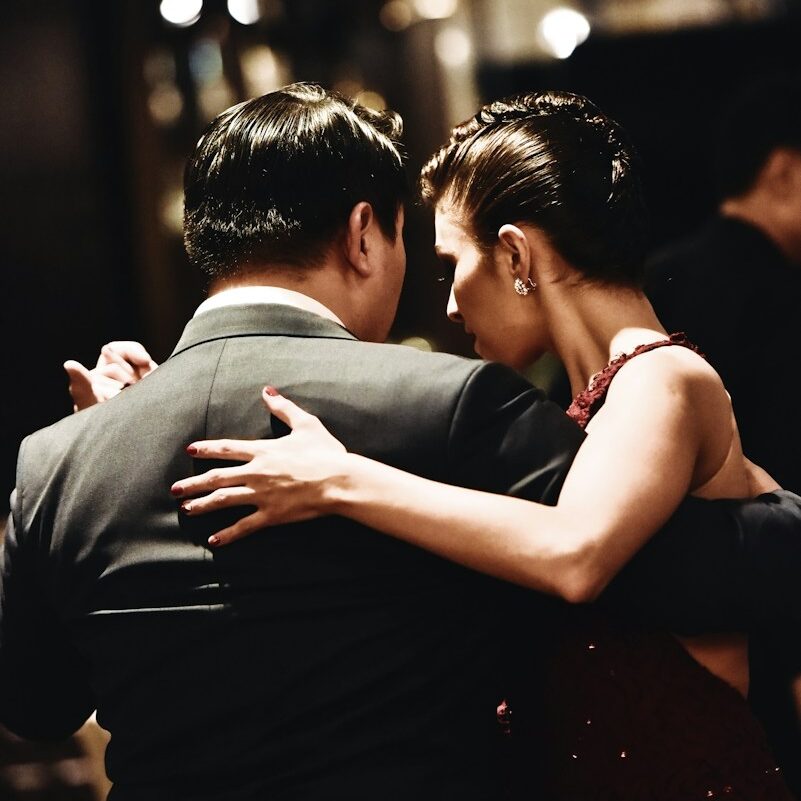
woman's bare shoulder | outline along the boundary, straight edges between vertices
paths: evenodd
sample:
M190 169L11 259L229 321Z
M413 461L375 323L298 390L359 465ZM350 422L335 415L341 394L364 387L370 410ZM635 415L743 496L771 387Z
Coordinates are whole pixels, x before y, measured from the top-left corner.
M730 400L719 374L702 356L689 348L680 346L658 348L633 358L622 367L610 385L608 401L622 400L626 397L642 400L670 398L674 401L684 400L694 405L720 404L719 410L730 408Z

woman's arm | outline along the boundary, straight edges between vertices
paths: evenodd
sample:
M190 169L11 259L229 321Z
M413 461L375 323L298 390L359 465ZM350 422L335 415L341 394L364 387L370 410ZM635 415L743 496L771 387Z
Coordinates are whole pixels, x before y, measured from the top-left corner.
M642 360L637 370L621 371L604 409L594 419L591 433L578 453L556 507L437 483L331 447L333 441L319 422L282 397L264 397L270 411L293 427L293 434L280 440L255 443L227 441L194 444L194 456L251 460L246 466L216 470L175 484L175 495L213 491L211 495L185 502L188 514L199 514L228 506L254 505L257 511L211 538L211 544L224 544L264 526L328 514L340 514L485 573L578 602L592 600L648 538L664 524L688 491L699 451L701 434L697 411L698 389L694 378L663 370L658 360Z

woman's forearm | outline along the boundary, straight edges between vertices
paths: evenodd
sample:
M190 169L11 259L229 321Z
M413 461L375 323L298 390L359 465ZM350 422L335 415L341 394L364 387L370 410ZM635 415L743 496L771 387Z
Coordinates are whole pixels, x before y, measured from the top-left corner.
M348 454L346 468L324 493L329 510L466 566L502 579L577 602L592 600L609 580L596 548L598 539L577 517L564 510L514 498L461 488L428 480L354 454Z

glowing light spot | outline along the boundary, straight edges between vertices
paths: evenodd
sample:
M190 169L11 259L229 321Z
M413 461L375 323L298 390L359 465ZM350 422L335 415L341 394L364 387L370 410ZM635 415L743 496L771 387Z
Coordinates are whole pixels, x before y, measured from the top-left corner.
M164 126L172 125L179 119L184 107L182 96L175 85L164 83L153 89L148 98L148 106L151 116L157 124Z
M378 111L384 111L387 107L387 103L385 99L380 93L370 90L366 90L357 94L356 99L359 104L365 107Z
M541 44L546 51L557 58L566 59L573 53L576 47L588 38L590 31L590 23L584 15L572 9L565 7L561 7L550 10L541 20L537 29L537 36Z
M379 13L379 19L382 25L389 30L397 32L405 29L409 27L413 20L413 12L408 2L404 0L389 0L381 9Z
M431 352L434 348L432 343L428 340L422 337L416 336L411 336L402 340L400 344L418 349L422 351ZM499 711L501 710L499 706L498 714L504 714ZM509 714L511 714L511 710L509 710Z
M436 36L434 44L435 53L440 62L446 66L454 68L464 66L469 62L472 55L472 43L467 33L460 28L450 27L439 32Z
M254 24L260 20L262 16L259 0L228 0L227 5L230 16L238 22L244 25L250 25Z
M414 9L419 16L424 19L444 19L453 15L458 10L458 0L414 0Z
M270 92L289 82L289 75L287 66L283 58L275 51L267 45L255 45L243 51L241 58L242 72L249 95L256 96Z
M201 13L203 4L202 0L161 0L159 11L164 20L173 25L180 27L187 27L198 21Z

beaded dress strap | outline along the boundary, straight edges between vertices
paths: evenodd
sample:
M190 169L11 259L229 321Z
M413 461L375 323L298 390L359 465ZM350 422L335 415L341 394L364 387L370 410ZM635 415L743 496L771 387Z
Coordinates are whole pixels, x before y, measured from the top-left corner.
M605 401L609 386L617 373L628 361L637 356L665 346L680 346L688 348L703 357L703 353L688 339L684 332L670 334L668 338L638 346L629 353L622 354L609 362L606 367L592 378L588 387L577 395L567 410L567 414L584 429L591 419L600 409Z

